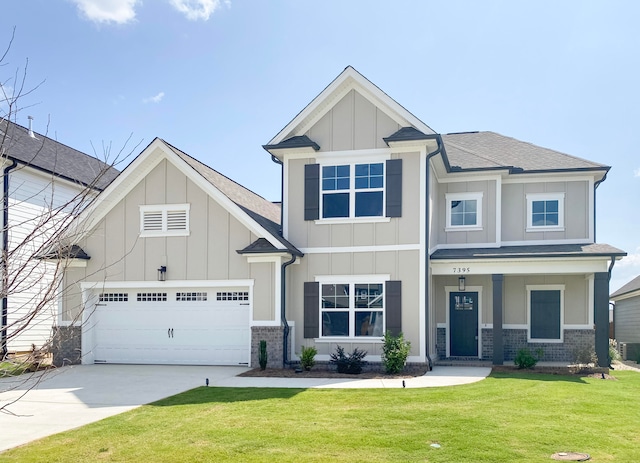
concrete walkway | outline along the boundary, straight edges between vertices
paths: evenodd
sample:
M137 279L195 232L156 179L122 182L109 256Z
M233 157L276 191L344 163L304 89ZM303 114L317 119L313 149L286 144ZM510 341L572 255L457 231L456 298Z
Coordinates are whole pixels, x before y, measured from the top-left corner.
M307 378L264 378L235 376L249 369L241 367L123 365L84 365L67 367L18 377L0 379L0 396L0 425L0 451L15 447L43 437L78 427L199 386L204 386L208 377L210 387L258 387L309 388L403 388L402 379L345 379ZM447 386L472 383L485 378L490 372L491 368L465 367L437 367L425 376L405 379L405 387L412 388Z

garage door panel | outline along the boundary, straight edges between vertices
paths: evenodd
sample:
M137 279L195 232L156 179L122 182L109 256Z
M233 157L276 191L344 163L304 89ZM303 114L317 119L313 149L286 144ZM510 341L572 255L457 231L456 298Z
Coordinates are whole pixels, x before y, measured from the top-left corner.
M166 294L142 288L138 290L113 290L120 297L116 300L101 301L94 312L95 322L95 361L99 363L149 363L229 365L248 364L250 355L250 303L241 296L249 293L243 288L227 289L222 300L216 299L216 289L180 290L167 290Z

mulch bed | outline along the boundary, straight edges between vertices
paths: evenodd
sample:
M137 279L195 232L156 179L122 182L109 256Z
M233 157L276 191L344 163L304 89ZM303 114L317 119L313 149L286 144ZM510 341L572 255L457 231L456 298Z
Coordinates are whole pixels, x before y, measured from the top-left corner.
M428 370L426 366L407 366L401 374L393 375L386 374L384 371L364 371L357 375L337 373L335 370L329 370L325 367L315 367L310 371L303 371L298 373L293 369L278 369L268 368L264 370L257 369L253 369L237 376L246 377L272 377L295 378L340 378L363 379L369 379L410 378L426 374Z

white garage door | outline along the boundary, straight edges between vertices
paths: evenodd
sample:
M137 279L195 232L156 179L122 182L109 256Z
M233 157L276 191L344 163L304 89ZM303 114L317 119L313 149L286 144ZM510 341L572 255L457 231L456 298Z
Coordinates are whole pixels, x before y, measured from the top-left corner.
M248 288L197 288L164 290L139 288L141 289L111 289L99 294L94 316L94 363L172 364L217 365L239 365L248 364L250 360L250 304Z

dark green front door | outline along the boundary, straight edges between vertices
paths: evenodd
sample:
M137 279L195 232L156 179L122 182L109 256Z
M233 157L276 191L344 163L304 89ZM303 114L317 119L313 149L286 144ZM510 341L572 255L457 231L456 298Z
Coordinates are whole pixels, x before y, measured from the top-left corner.
M478 357L478 292L451 292L449 304L450 308L450 327L449 331L450 341L450 356L463 356Z

